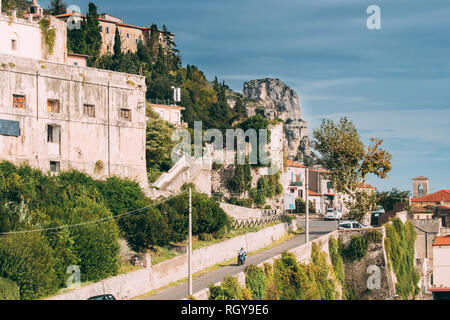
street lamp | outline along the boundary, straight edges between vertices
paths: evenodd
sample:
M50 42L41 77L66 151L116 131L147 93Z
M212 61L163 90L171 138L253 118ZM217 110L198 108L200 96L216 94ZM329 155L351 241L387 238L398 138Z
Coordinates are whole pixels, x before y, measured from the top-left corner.
M189 189L189 227L188 234L189 232L188 239L188 289L188 295L192 295L192 192L190 187Z

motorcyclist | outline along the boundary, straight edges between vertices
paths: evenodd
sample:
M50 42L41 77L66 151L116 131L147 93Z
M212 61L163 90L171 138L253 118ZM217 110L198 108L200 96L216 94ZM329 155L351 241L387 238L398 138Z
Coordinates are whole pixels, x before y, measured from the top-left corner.
M239 251L238 258L241 259L242 263L242 265L245 261L246 255L246 253L243 247L241 247L241 249Z

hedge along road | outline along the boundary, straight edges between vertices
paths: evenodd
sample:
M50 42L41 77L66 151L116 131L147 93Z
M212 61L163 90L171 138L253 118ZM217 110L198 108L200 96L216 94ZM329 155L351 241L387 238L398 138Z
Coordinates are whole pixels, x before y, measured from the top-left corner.
M284 252L297 247L305 243L305 234L303 233L279 245L261 252L247 257L245 264L240 266L236 266L237 256L237 251L241 248L236 248L236 261L227 266L201 275L192 279L193 293L195 293L206 288L212 283L216 283L223 280L226 275L233 276L243 271L249 265L256 265L270 258L278 255ZM186 281L180 284L162 291L148 298L142 300L180 300L184 298L188 295L188 283ZM329 233L337 229L337 221L330 221L310 220L310 241ZM303 219L301 226L305 227L305 222Z

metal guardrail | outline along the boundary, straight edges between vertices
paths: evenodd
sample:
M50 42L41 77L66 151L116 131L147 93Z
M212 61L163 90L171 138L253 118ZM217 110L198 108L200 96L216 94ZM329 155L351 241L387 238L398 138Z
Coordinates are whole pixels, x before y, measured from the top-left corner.
M284 213L277 213L275 214L261 217L261 218L239 219L232 219L232 228L237 229L255 226L274 222L280 220Z

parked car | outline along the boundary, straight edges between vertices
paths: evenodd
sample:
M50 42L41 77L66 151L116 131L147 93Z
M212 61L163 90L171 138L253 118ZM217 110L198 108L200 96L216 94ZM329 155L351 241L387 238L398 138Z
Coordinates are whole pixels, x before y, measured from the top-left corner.
M338 220L342 219L342 212L340 209L332 208L328 208L325 214L324 219L325 220Z
M371 213L371 220L370 225L373 226L379 226L379 217L386 212L382 206L377 206Z
M355 220L347 220L345 221L341 221L338 226L338 229L341 230L345 230L360 229L371 228L370 226L366 226Z
M385 213L385 209L381 206L377 206L372 212L377 212L381 214L384 214Z
M88 298L87 300L116 300L116 298L111 294L105 294L103 295L93 296Z

